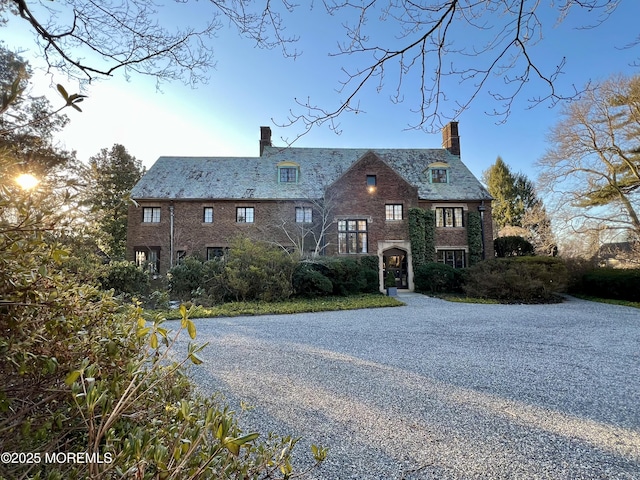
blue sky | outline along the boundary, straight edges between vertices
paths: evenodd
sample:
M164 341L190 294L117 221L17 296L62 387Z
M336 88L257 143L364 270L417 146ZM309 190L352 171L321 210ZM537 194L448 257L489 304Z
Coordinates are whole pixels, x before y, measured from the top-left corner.
M115 143L121 143L148 167L161 155L254 156L258 154L259 126L272 126L274 144L284 144L281 138L292 140L302 131L300 126L281 128L273 124L286 122L289 110L296 110L295 98L306 99L328 108L335 107L344 96L335 92L344 76L340 68L358 66L358 57L329 57L327 53L336 51L336 42L344 37L339 18L326 16L316 4L314 11L304 7L285 19L288 34L301 36L297 47L303 54L295 60L283 58L279 50L260 50L231 30L221 30L214 44L217 66L211 73L209 82L193 89L178 83L164 84L161 92L156 91L154 80L134 75L128 82L120 76L93 84L86 93L90 96L83 104L83 113L68 111L71 122L59 138L69 149L76 149L81 161ZM556 26L557 14L546 5L539 10L544 22L541 42L530 50L535 60L548 69L566 57L565 73L560 77L560 85L581 87L589 80L596 81L617 73L639 74L640 48L622 48L637 39L637 20L640 16L640 4L633 0L624 0L611 17L596 29L579 29L575 27L595 22L596 16L575 15ZM543 104L531 109L527 99L540 94L540 84L530 82L515 103L511 114L504 124L498 124L499 119L486 114L496 107L486 90L458 117L463 160L478 177L500 156L516 171L522 171L534 180L537 174L534 164L545 152L545 134L558 119L560 108ZM441 136L407 128L418 119L412 112L418 99L414 79L406 78L403 103L395 104L389 100L395 86L391 70L384 88L378 92L372 82L358 99L362 114L345 114L339 119L341 134L337 135L325 125L315 128L295 143L302 147L440 148ZM0 30L1 36L10 47L33 50L22 53L31 60L36 52L25 22L14 20ZM160 11L166 17L179 18L186 23L198 23L205 15L206 1ZM369 22L371 37L394 41L390 23L373 19ZM452 101L463 98L469 84L446 83L445 91ZM461 42L481 44L482 39L473 37L479 32L461 28L457 34ZM42 75L36 91L45 92L56 102L56 94ZM492 78L491 91L504 87L503 77ZM55 79L74 91L74 84L59 76ZM450 103L442 112L445 116L453 113Z

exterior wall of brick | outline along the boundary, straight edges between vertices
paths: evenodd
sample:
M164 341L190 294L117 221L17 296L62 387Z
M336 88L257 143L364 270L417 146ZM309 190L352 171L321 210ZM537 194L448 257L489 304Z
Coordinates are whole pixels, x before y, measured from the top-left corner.
M462 207L464 211L464 217L465 223L468 212L478 212L481 205L486 209L482 215L482 221L485 257L490 258L494 256L493 243L493 236L491 216L491 206L490 202L471 201L467 202L460 202L454 201L444 202L440 202L419 201L419 207L428 210L435 209L439 207ZM468 240L466 223L461 227L436 227L435 238L436 250L443 249L465 249L468 253Z
M130 206L128 220L127 257L134 261L136 249L160 248L160 272L165 273L171 266L171 219L173 207L173 265L177 259L177 252L206 259L207 248L227 248L234 237L241 236L268 241L285 248L292 248L299 243L301 237L313 227L313 225L296 223L296 207L305 207L312 208L314 221L318 220L320 214L311 201L271 201L246 199L240 201L230 200L187 200L167 202L140 202L138 207ZM160 223L143 223L143 211L144 207L161 207ZM236 221L237 208L254 208L254 223L240 223ZM204 222L204 208L213 208L213 223ZM309 234L304 250L309 250L314 246Z
M408 209L418 205L417 188L408 183L374 154L370 152L364 156L348 170L332 185L327 189L327 199L335 207L330 211L335 222L344 219L367 219L367 234L368 239L367 254L377 254L379 242L394 240L408 240ZM332 225L331 233L327 255L338 255L338 234L337 225ZM386 205L402 205L402 220L386 220ZM375 176L377 184L373 188L367 184L367 176Z
M432 202L418 199L418 191L372 152L368 152L328 188L325 199L319 200L306 199L281 201L257 199L227 200L202 200L140 201L138 206L130 206L128 220L127 256L134 261L136 250L155 249L159 251L160 273L166 273L171 266L177 264L178 252L206 259L208 248L227 248L233 238L240 235L269 242L287 248L301 247L305 253L313 251L320 236L321 223L329 224L324 237L319 241L325 255L338 255L338 221L343 220L367 220L367 252L361 254L382 256L390 248L401 248L411 257L408 229L408 210L416 206L426 209L442 207L463 207L465 214L478 211L479 201L460 202L462 201ZM468 251L466 222L462 227L437 227L436 232L436 249L460 249ZM486 259L493 256L493 238L490 202L486 202L483 222ZM312 208L313 224L296 223L296 207ZM143 223L143 211L144 207L160 207L159 223ZM254 223L239 223L236 218L237 208L254 208ZM386 205L402 205L402 219L386 220ZM213 222L209 223L204 220L204 208L213 208ZM375 176L375 187L367 184L367 176ZM303 244L300 239L306 234L307 239ZM358 253L342 255L357 257ZM410 271L410 286L414 282ZM316 236L309 234L310 229ZM173 242L173 259L171 254Z

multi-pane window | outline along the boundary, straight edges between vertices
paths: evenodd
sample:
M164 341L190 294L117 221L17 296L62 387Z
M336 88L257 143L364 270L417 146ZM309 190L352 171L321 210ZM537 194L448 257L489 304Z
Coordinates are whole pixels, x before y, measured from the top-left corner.
M465 268L465 250L437 250L437 261L451 266L455 268Z
M237 223L254 223L254 207L236 207L236 219Z
M312 207L296 207L295 211L296 217L296 223L312 223Z
M297 167L279 167L279 183L297 183Z
M160 219L161 207L143 207L143 223L159 223Z
M207 261L214 260L219 260L223 258L225 253L225 249L222 247L207 247L206 251L206 255Z
M437 207L436 210L436 227L463 227L463 207Z
M152 274L157 274L160 270L160 247L137 247L134 252L136 265L148 271Z
M203 212L203 222L206 223L213 223L214 219L213 207L204 207Z
M431 183L448 183L448 170L443 168L435 168L431 169Z
M367 244L367 220L340 220L338 223L338 249L339 253L367 253L368 249Z
M386 220L403 220L403 204L388 204L385 206L386 214Z

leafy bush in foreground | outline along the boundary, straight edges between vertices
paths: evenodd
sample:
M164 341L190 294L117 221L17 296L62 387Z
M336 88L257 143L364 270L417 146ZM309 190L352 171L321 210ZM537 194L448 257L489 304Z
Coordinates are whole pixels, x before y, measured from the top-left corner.
M533 303L548 302L554 299L554 293L565 291L567 280L567 270L564 262L560 259L552 257L512 257L494 259L481 262L468 269L463 289L467 295L471 297L496 299L505 302L514 302Z
M48 237L45 232L54 228L57 217L48 207L48 191L23 193L13 186L7 174L10 170L0 154L0 343L0 452L37 452L41 455L76 453L92 458L93 462L48 462L44 460L18 463L0 462L0 478L93 479L131 478L142 479L224 479L285 478L291 473L290 456L295 439L272 437L261 441L255 432L242 432L233 413L213 399L197 395L184 372L185 362L199 363L200 348L190 343L185 354L169 353L181 331L195 339L196 330L186 308L181 308L181 329L173 333L166 328L161 317L149 318L137 306L123 306L109 294L87 284L80 285L61 267L68 253ZM318 462L324 458L327 451L316 447L312 453Z

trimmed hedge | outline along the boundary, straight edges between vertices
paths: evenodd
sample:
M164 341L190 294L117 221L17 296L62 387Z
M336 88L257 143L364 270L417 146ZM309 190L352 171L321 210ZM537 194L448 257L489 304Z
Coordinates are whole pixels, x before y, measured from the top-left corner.
M293 286L296 294L303 296L324 295L330 294L344 296L362 293L379 293L379 279L378 260L377 256L365 256L357 259L351 258L328 258L317 262L300 264L296 269L293 280ZM332 288L328 291L326 289L328 285L320 276L327 279Z
M595 297L640 302L640 269L622 269L598 268L587 272L583 276L576 292Z
M423 293L448 293L461 292L463 277L462 270L453 268L449 265L441 263L432 262L419 266L414 273L414 277L415 291Z
M523 303L545 303L553 300L556 293L565 291L567 282L567 268L561 259L550 257L511 257L509 258L499 258L481 262L468 269L463 289L469 297L496 299L502 302Z
M518 236L506 236L504 237L499 237L494 240L494 248L497 257L502 258L506 257L529 256L535 255L535 248L529 241L522 237Z
M293 275L292 280L295 295L306 297L326 296L331 294L333 290L332 282L324 275L310 264L304 263L300 263L296 268Z

